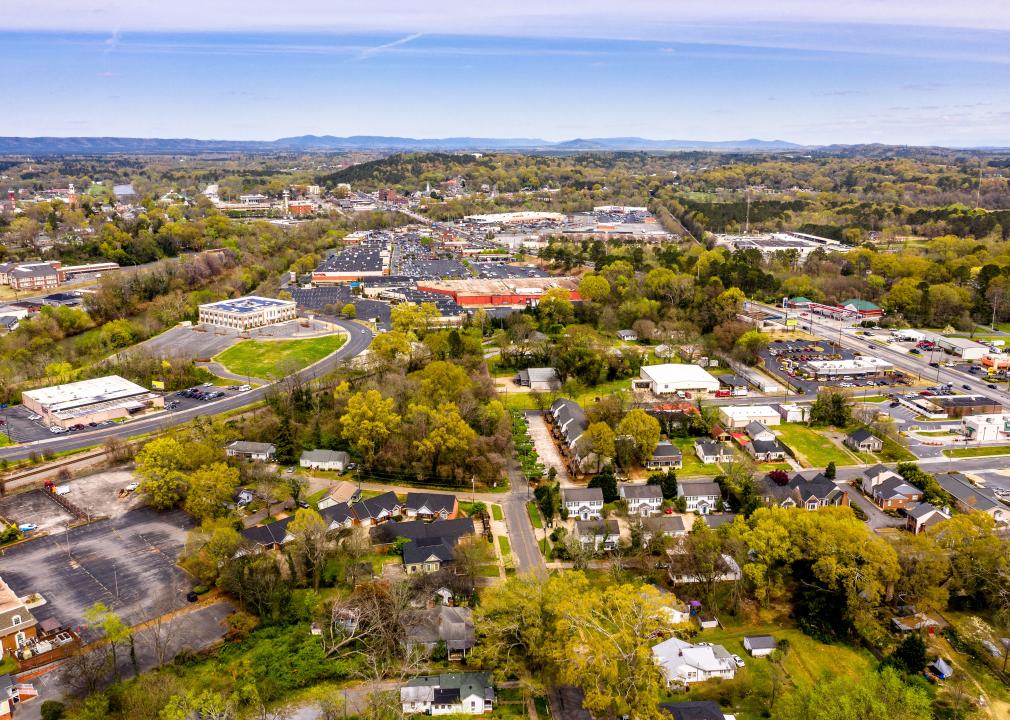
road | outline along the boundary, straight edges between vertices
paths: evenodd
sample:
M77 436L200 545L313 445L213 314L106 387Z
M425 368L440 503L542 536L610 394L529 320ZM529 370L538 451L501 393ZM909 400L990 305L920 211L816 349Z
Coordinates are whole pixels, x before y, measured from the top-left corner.
M532 574L541 579L547 579L547 569L539 547L537 538L526 508L526 503L532 496L528 482L514 458L509 458L510 491L501 502L509 534L512 550L515 557L518 572L522 574Z
M267 385L253 390L189 409L172 412L160 413L151 417L85 432L71 433L48 439L0 449L0 459L17 460L29 457L32 452L39 453L46 451L57 453L97 445L112 437L126 438L154 431L161 431L186 422L198 416L219 414L237 409L263 399L272 387ZM372 331L360 324L335 318L326 318L327 321L339 326L348 333L348 340L339 350L315 364L296 373L302 381L308 381L330 373L343 362L360 354L368 348L374 336Z

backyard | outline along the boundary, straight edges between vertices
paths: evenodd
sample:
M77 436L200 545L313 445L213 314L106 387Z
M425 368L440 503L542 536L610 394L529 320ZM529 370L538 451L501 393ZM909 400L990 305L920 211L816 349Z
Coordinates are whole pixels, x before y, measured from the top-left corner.
M774 427L783 443L793 450L801 462L805 460L808 467L825 467L829 463L833 462L838 466L853 465L858 463L857 457L833 443L830 439L803 425L791 423L784 423Z
M712 464L703 464L695 453L694 448L695 438L671 438L671 442L679 448L682 454L682 467L677 476L707 475L712 476L719 475L721 471L718 465Z
M347 339L343 334L304 339L271 341L245 340L235 345L216 356L215 360L231 372L237 375L266 379L279 377L301 369L321 360L341 347Z

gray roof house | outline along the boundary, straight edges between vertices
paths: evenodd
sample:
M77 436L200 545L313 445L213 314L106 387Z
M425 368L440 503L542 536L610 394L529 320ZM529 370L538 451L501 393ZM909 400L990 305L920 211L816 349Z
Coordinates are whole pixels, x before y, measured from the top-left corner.
M626 501L629 514L646 516L659 513L663 501L662 490L659 485L639 484L621 484L619 488L619 495Z
M975 486L964 474L957 472L937 473L934 477L941 487L953 497L959 509L963 512L979 511L989 514L1000 524L1010 521L1010 510L996 499L990 490Z
M745 636L742 643L745 650L755 657L761 657L769 655L777 648L777 641L773 636L767 635L759 635L757 636Z
M766 502L784 507L801 507L811 510L834 505L849 506L849 498L847 492L820 473L808 476L796 472L785 485L779 485L768 476L764 477L761 493Z
M617 548L620 537L620 528L616 518L607 520L580 520L575 522L575 532L583 546L590 546L595 550L613 550Z
M519 384L525 387L529 387L533 391L548 392L560 389L561 383L556 370L553 368L529 368L518 371L518 378Z
M669 441L660 441L657 445L651 457L644 464L647 469L654 470L658 470L667 468L680 469L683 461L682 454L679 448Z
M274 444L236 440L225 446L225 451L228 456L263 461L269 461L274 458L275 448Z
M321 449L303 451L300 457L299 463L301 467L323 470L328 470L342 472L346 469L350 461L349 453L342 451L337 451Z
M469 653L475 645L475 630L470 609L465 607L450 607L443 605L438 605L430 609L418 612L416 617L408 625L405 632L408 648L421 648L428 652L432 652L440 641L445 642L451 659L460 659Z
M478 715L490 713L493 709L496 698L490 675L486 673L447 673L440 675L414 678L400 688L401 711L404 715L417 714L439 715L452 714L465 714Z
M861 452L877 452L882 450L883 441L874 435L866 428L860 428L849 434L844 440L844 444L856 451Z
M762 423L755 420L748 423L744 428L747 435L754 441L774 442L776 438L775 434Z
M917 534L940 522L950 519L949 513L936 507L930 503L926 502L921 502L911 508L906 509L906 528L912 532Z
M569 516L581 520L598 520L601 516L604 503L602 488L562 488L562 505L567 511Z
M697 512L703 516L715 510L721 497L721 489L717 483L708 481L686 481L678 483L677 495L686 499L687 512Z

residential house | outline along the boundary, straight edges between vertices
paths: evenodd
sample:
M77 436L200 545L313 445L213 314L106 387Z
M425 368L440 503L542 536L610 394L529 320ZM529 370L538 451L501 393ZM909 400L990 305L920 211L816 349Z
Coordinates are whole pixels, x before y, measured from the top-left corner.
M781 422L781 416L776 409L768 405L729 405L719 407L719 418L722 425L730 430L744 428L750 423L756 421L766 426L777 425Z
M2 710L6 707L8 719L14 716L16 705L38 697L38 692L31 683L19 682L11 675L5 674L0 676L0 718L3 718Z
M391 520L402 513L402 505L394 492L390 491L377 496L358 501L351 506L357 522L363 525L376 525Z
M776 440L777 436L762 423L756 420L748 423L744 429L748 437L753 441L772 442Z
M567 510L568 516L583 521L600 519L604 503L602 488L562 488L562 505Z
M619 488L619 495L626 501L628 513L632 515L648 516L660 513L663 500L662 491L660 485L638 484L621 484Z
M692 584L698 582L699 578L694 574L688 563L687 551L683 545L671 547L666 552L669 562L668 576L674 584ZM717 582L731 582L739 580L742 576L739 564L729 554L722 554L718 562L717 573L714 578Z
M678 484L677 497L684 497L686 501L686 508L688 512L696 512L705 515L716 510L721 498L721 490L717 483L708 481L683 481Z
M555 368L530 368L519 371L517 376L518 384L535 392L549 392L559 390L561 386L560 379Z
M348 453L344 451L337 451L321 449L303 451L299 461L300 467L328 471L344 472L350 462L350 458Z
M6 333L14 331L19 326L19 320L16 316L6 315L4 316L0 316L0 332Z
M811 510L829 506L849 506L849 498L847 492L820 473L808 477L796 472L785 485L780 485L767 476L763 479L762 496L766 503L783 507L801 507Z
M998 524L1004 524L1010 521L1010 510L997 499L991 490L975 486L964 474L956 472L935 474L935 478L942 488L953 497L959 510L966 513L975 511L989 513Z
M725 429L719 424L713 424L710 434L711 438L717 441L724 442L729 442L732 438L732 434Z
M11 654L36 636L36 629L37 621L27 607L24 601L0 578L0 655Z
M772 462L784 460L787 455L787 451L784 445L777 440L758 440L756 439L745 445L746 450L757 462Z
M418 492L409 492L404 503L404 511L408 519L434 520L432 519L446 520L456 518L459 511L458 502L456 496L449 494Z
M770 655L777 647L777 641L773 636L767 635L759 635L757 636L745 636L742 643L744 648L752 657L764 657Z
M914 606L904 606L896 616L892 617L892 624L895 630L899 632L915 632L927 629L931 627L937 627L941 624L924 612L917 611Z
M610 459L599 456L589 448L585 442L580 440L588 427L588 421L582 408L573 400L562 398L553 403L550 410L553 432L561 450L573 473L577 475L596 472Z
M732 458L732 449L724 443L713 440L697 439L694 445L695 454L703 464L713 464L721 462L729 462Z
M865 428L860 428L848 434L843 443L855 451L869 453L882 451L883 441Z
M865 470L862 474L860 485L864 494L872 498L874 489L880 484L887 480L895 478L902 479L899 474L881 464L877 464Z
M318 501L317 507L321 510L334 505L342 503L351 504L358 502L361 498L361 491L355 484L342 480L331 485L326 495Z
M690 701L660 703L659 708L672 716L673 720L735 720L735 716L723 714L719 705L714 701L706 700Z
M675 515L659 515L661 516L643 518L639 521L641 530L643 543L651 542L652 538L657 536L674 537L681 536L687 533L682 517Z
M323 507L319 506L319 513L327 525L327 532L349 529L353 527L355 522L355 517L352 509L347 502L341 502Z
M637 342L639 339L638 333L631 329L623 329L618 331L617 332L617 337L621 340L625 342Z
M620 529L616 518L607 520L580 520L575 522L575 533L583 546L591 546L593 550L598 551L602 550L607 551L613 550L618 547L620 536Z
M801 405L793 403L782 403L771 406L780 414L782 422L789 423L794 423L807 422L809 419L810 405Z
M263 549L275 549L293 539L287 530L287 526L292 521L293 516L267 524L246 528L240 532L245 542Z
M736 665L730 653L721 645L695 645L679 638L673 637L652 647L652 654L659 667L668 687L686 686L714 678L734 679L736 670Z
M413 521L385 523L372 528L370 532L372 543L378 546L391 547L400 537L409 541L402 548L405 572L409 574L437 571L454 560L456 547L462 538L474 534L474 527L472 519L465 517L446 520L437 520L433 522Z
M669 441L660 441L657 446L652 455L644 464L646 468L650 470L679 469L682 467L682 454L679 448Z
M273 461L276 449L273 444L237 440L230 443L225 447L226 455L242 459L266 462Z
M426 714L431 715L464 714L478 715L490 713L494 707L495 693L489 673L453 673L415 678L399 689L403 714Z
M710 529L716 529L727 523L733 523L737 517L737 513L720 513L705 515L701 518Z
M906 509L906 528L913 533L917 534L940 522L950 519L949 513L942 510L927 502L922 502L911 508Z
M918 503L922 499L923 492L900 477L892 477L876 485L873 490L872 500L883 509L905 509L910 504Z
M460 660L470 653L475 644L475 629L472 619L472 612L469 608L441 605L436 605L429 609L419 611L408 623L405 632L405 639L409 650L419 649L428 654L435 650L439 642L444 642L450 659Z

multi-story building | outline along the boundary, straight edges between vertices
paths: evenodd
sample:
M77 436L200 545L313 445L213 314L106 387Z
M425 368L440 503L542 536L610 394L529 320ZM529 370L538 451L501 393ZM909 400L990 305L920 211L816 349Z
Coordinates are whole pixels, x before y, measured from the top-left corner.
M256 296L246 296L237 299L220 301L199 306L199 323L244 331L297 318L297 302Z
M54 288L59 286L66 279L58 261L51 262L19 263L10 263L0 264L0 283L7 285L16 290L28 290Z

